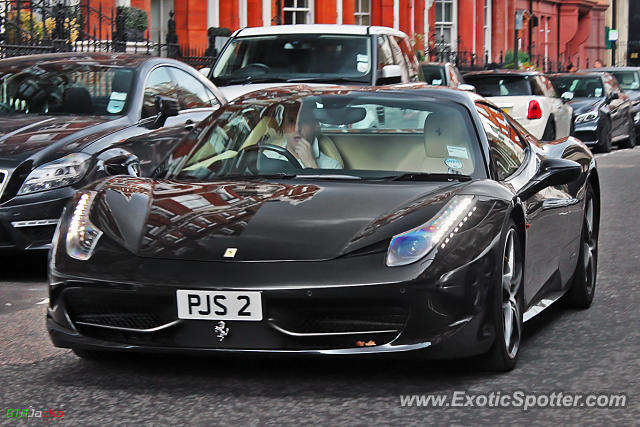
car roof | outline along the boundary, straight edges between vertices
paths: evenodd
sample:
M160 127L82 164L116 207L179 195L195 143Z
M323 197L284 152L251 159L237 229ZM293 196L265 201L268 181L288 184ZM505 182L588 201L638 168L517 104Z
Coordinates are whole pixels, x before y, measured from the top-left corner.
M522 70L496 69L498 70L476 71L469 72L464 74L465 78L467 76L507 76L505 75L514 76L534 76L543 75L540 71Z
M144 63L155 60L169 61L172 62L177 61L167 58L158 57L147 55L123 53L99 52L88 52L84 53L76 52L70 53L53 53L6 58L0 60L0 66L15 65L29 66L35 64L46 62L57 62L61 61L74 62L90 62L107 65L114 65L130 67L138 67Z
M280 25L261 27L250 27L237 30L231 37L240 37L266 35L295 34L333 34L358 35L381 34L388 34L400 36L407 36L402 32L388 27L353 25L325 24L296 24L294 25Z

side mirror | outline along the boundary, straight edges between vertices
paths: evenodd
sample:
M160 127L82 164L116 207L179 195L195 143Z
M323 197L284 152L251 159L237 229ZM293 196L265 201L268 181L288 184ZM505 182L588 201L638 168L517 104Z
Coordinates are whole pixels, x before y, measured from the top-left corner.
M140 176L140 162L138 157L126 150L119 148L112 148L102 153L98 156L99 166L107 175L121 175Z
M155 101L156 109L159 112L153 125L158 128L164 126L165 122L168 117L177 116L180 110L180 106L177 99L165 96L157 96Z
M569 102L573 100L574 96L573 92L571 92L567 91L567 92L562 93L561 97L560 97L563 103L565 103Z
M548 158L544 158L540 164L538 172L529 183L519 191L518 195L523 199L527 199L543 189L549 187L567 184L578 179L582 172L582 168L580 164L574 161L566 159Z
M377 85L382 85L389 84L400 83L402 79L402 71L400 66L395 64L391 65L385 65L380 72L379 76L376 82Z
M457 87L457 89L461 90L475 93L476 91L476 90L475 86L468 84L466 84L462 83L464 84L459 84Z

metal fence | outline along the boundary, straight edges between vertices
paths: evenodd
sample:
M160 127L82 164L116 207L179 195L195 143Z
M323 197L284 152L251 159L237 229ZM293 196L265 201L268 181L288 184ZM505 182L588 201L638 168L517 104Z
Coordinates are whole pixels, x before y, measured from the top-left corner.
M0 58L5 58L26 55L57 52L126 52L170 57L181 60L197 68L210 66L214 58L215 49L195 49L179 45L175 22L171 12L165 40L151 41L148 32L139 21L144 20L146 28L146 14L136 22L136 17L131 18L131 8L104 8L99 0L8 0L0 0ZM210 31L210 43L221 35L226 35L226 31Z

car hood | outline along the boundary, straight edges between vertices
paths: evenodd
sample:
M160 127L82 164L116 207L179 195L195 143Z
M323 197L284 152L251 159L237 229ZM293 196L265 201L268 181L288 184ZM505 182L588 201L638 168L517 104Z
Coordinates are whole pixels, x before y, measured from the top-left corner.
M8 116L0 116L0 158L9 158L17 160L22 160L46 148L55 151L59 151L61 155L71 151L75 151L98 137L107 133L115 125L112 117L102 116L79 116L13 115Z
M276 87L280 87L300 85L304 84L304 86L311 87L324 87L328 84L306 83L287 83L280 82L276 83L260 83L236 85L222 86L218 86L227 100L230 101L248 93Z
M576 98L568 103L573 108L575 116L600 108L604 101L604 98Z
M640 91L638 90L625 90L624 93L628 96L631 101L636 101L640 100Z
M391 236L411 229L429 220L455 192L467 184L446 182L352 182L309 179L281 180L244 180L197 183L153 180L120 176L106 179L94 187L98 192L91 213L92 220L107 236L132 253L144 257L212 261L302 261L330 259L356 251L386 251Z

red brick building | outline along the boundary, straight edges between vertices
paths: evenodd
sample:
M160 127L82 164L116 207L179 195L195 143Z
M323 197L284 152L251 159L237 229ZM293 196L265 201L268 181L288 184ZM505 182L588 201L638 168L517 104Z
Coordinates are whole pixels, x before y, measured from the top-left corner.
M533 61L540 66L572 63L578 67L583 67L604 56L604 16L609 0L99 0L104 3L115 2L148 10L150 18L150 35L153 40L163 39L170 10L174 10L179 44L195 48L205 48L207 44L207 27L225 27L233 30L246 26L310 23L365 24L388 26L399 29L413 37L417 49L423 49L426 34L427 48L448 46L450 50L463 53L468 57L474 53L476 63L500 62L507 51L513 50L515 38L515 15L517 10L529 10L536 17L525 22L518 38L519 50L532 53Z

